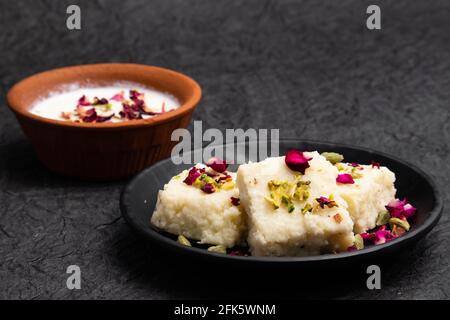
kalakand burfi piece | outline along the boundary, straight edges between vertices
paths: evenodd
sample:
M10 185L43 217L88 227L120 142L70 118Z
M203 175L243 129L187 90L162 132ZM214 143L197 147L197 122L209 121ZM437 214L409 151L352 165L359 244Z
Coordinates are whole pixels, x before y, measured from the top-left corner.
M248 242L253 256L299 256L316 255L328 252L346 251L354 243L353 223L347 210L347 204L339 195L336 180L338 173L338 169L317 152L299 152L294 150L292 154L288 154L284 157L273 157L257 163L242 164L239 168L237 174L237 183L239 190L241 203L247 214L247 221L249 229Z
M387 168L375 163L374 165L361 165L354 163L336 163L338 169L340 178L348 178L351 182L343 180L343 183L337 182L340 194L348 204L348 210L354 223L354 229L355 233L361 233L375 228L377 219L380 213L386 211L385 206L391 201L395 199L396 190L394 183L396 179L394 173Z
M162 230L177 235L182 235L187 238L197 240L201 243L215 245L221 245L229 248L241 243L246 240L246 229L245 216L238 201L239 193L235 185L235 173L225 171L221 173L217 172L201 164L197 164L194 168L184 171L170 180L159 193L156 208L151 219L151 223Z

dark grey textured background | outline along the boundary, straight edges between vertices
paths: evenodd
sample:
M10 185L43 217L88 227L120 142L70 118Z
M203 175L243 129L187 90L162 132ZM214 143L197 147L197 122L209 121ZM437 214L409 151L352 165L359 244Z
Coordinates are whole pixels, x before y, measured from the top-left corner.
M125 61L164 66L187 73L203 86L204 97L193 118L204 121L204 126L221 128L252 127L281 128L281 137L296 137L347 143L370 147L399 156L417 165L434 176L447 200L450 187L449 122L450 85L450 1L376 1L382 8L382 31L370 31L365 28L367 1L242 1L228 0L102 1L9 1L1 0L0 5L0 69L2 98L13 83L26 76L50 68L76 64L109 61ZM78 182L53 175L41 166L3 99L0 108L0 298L151 298L275 297L298 298L383 298L387 299L424 298L448 298L450 293L450 250L448 209L432 233L414 249L402 254L392 266L383 271L382 290L373 292L366 289L364 280L323 283L314 290L298 287L288 289L289 283L253 287L241 282L222 283L220 274L214 279L184 274L183 266L166 260L156 253L148 252L134 236L120 217L118 201L123 182L100 184ZM83 15L83 31L69 32L65 27L65 7L74 3L80 4ZM82 270L82 291L68 291L65 286L65 268L71 264L79 264Z

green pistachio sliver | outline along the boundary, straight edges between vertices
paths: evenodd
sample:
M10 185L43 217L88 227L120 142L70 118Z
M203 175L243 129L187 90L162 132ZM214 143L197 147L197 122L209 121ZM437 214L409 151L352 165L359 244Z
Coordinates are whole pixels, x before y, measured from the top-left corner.
M175 180L178 180L182 177L180 175L174 176L173 180L174 179Z
M265 200L269 202L269 203L273 205L274 209L278 209L280 206L280 204L275 201L272 197L266 197L268 196L264 197Z
M398 218L390 218L389 221L389 223L392 225L390 226L395 225L402 228L407 231L409 231L410 227L410 225L407 220L403 220Z
M360 170L354 167L353 169L352 167L351 174L352 178L357 179L362 177L363 175L360 173L356 171L358 171Z
M364 242L362 237L360 236L362 235L356 234L355 237L354 244L357 249L360 250L364 248Z
M294 211L295 207L290 198L291 197L285 196L287 195L282 195L281 199L283 204L285 204L289 213L292 213L290 212Z
M202 181L200 177L196 179L192 185L197 188L201 189L204 185L205 184L204 181Z
M343 155L342 155L338 153L332 152L324 152L320 154L327 159L326 160L333 164L333 165L343 161L344 159Z
M297 187L294 193L293 198L299 201L305 201L310 197L309 188L307 185L300 185L302 186Z
M185 236L181 235L179 235L177 241L179 243L186 246L192 246L190 242Z
M301 211L303 215L304 214L308 212L311 212L313 208L311 204L307 203L302 209Z
M226 254L226 247L222 245L215 245L217 246L212 246L207 249L207 251L217 253L221 253Z
M390 216L389 212L385 210L386 211L381 211L378 216L376 221L376 225L379 226L384 225L388 223L391 217Z
M222 184L219 184L219 187L224 190L232 190L235 186L235 182L233 181L228 181Z

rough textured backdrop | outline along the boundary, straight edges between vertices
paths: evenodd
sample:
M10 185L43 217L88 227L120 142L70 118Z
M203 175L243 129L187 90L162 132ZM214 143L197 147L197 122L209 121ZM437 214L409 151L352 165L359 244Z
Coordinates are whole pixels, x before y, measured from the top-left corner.
M447 200L450 187L449 122L450 85L450 3L446 1L376 1L382 7L382 31L370 31L365 28L366 9L369 3L364 1L227 1L223 0L107 1L30 1L0 1L0 69L2 98L15 81L36 72L66 65L110 61L136 62L172 68L190 74L204 89L204 97L193 118L204 121L204 126L221 128L250 127L281 128L281 136L349 143L373 148L397 155L417 165L434 176ZM119 193L125 182L109 184L82 183L53 175L41 166L3 99L0 108L0 298L151 298L260 297L403 298L448 298L450 293L450 251L448 210L444 210L440 223L427 238L383 273L383 291L368 291L363 281L322 284L317 290L306 290L300 286L292 290L276 284L255 289L242 283L223 284L219 277L214 281L183 275L180 266L146 250L121 219L118 205ZM82 291L68 291L65 286L65 268L71 264L81 265L83 278ZM65 7L75 3L82 7L82 31L68 31L65 27Z

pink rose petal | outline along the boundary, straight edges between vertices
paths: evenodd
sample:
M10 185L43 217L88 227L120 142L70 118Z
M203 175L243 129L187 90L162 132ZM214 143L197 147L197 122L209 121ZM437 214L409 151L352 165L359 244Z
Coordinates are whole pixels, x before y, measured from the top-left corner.
M214 157L208 161L206 165L212 169L217 172L222 173L226 171L228 167L226 160L222 160L218 158Z
M326 206L330 208L336 206L337 206L336 202L325 197L321 196L322 197L316 198L316 200L319 204L321 208L324 208Z
M79 97L78 104L80 106L88 106L92 104L90 103L85 95L83 95L80 99Z
M344 173L346 174L338 174L337 179L336 177L336 181L337 183L346 184L353 184L355 183L351 174Z
M372 168L375 168L380 169L380 164L381 163L377 162L372 161L371 166L372 164Z
M112 97L111 96L110 100L119 101L117 102L122 102L124 99L124 92L122 91L116 94Z
M202 186L201 190L206 193L211 194L209 193L213 193L215 192L215 188L211 183L207 183L203 186Z
M304 174L306 169L310 166L308 162L313 159L311 158L313 157L308 157L304 155L304 153L297 150L289 150L286 154L285 158L285 162L286 164L291 170L299 172L303 174Z
M230 197L232 205L237 206L241 205L240 204L240 199L235 197L231 197L231 199Z
M188 174L188 175L183 182L187 184L188 185L192 185L195 181L201 174L200 170L198 168L194 167L192 168L191 168Z
M390 213L391 217L399 218L403 219L404 218L406 219L411 217L415 214L416 210L417 209L407 202L406 197L402 200L396 199L391 201L387 206L385 206L389 213Z

